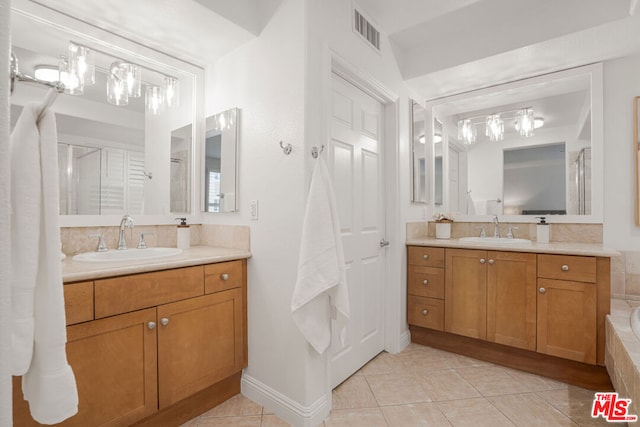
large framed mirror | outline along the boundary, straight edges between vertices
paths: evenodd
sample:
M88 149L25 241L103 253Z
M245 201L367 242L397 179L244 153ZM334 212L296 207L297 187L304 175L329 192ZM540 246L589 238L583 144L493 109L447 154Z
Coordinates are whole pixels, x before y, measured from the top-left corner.
M602 81L602 65L595 64L427 102L427 120L433 120L434 138L440 138L438 130L441 126L442 146L434 151L434 210L454 213L459 219L483 221L490 215L496 214L512 221L531 222L536 215L553 215L554 222L601 222L603 210L602 175L603 168Z
M204 202L203 211L212 213L233 212L237 211L238 189L238 167L237 163L238 147L238 134L240 111L237 107L222 112L206 118L206 127L203 174L203 198Z
M427 202L427 159L428 155L427 150L425 128L425 109L417 102L411 99L410 103L412 144L411 145L411 203L423 204Z
M66 93L59 95L52 107L56 115L59 160L61 225L109 225L124 214L133 215L144 224L143 216L154 222L171 222L176 215L187 216L194 213L194 175L195 144L204 138L203 125L203 96L204 70L126 39L32 2L17 0L12 3L11 29L12 49L18 60L20 72L45 79L62 81L67 87ZM15 124L24 105L29 102L42 102L48 90L45 86L25 82L16 84L11 100L11 123ZM47 70L52 77L42 77Z
M633 141L633 154L635 161L635 215L636 225L640 225L640 96L634 98L633 107L634 134Z

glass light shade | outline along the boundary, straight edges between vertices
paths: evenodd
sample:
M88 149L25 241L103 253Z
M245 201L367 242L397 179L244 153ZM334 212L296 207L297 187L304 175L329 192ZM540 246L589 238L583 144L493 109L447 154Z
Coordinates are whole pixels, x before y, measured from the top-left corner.
M164 88L159 86L147 86L145 90L145 103L147 111L155 115L162 113L164 110Z
M486 134L492 142L498 141L504 139L504 123L499 114L495 114L487 116L486 121Z
M78 74L77 69L66 57L62 56L59 60L59 80L64 84L65 88L64 92L73 95L82 95L84 92L84 85L81 78Z
M107 99L110 104L121 106L128 105L129 99L128 91L123 69L121 67L121 62L114 62L110 68L107 79Z
M521 136L528 137L533 136L534 124L534 119L533 110L530 108L526 108L518 111L518 118L516 122L516 128Z
M73 43L69 43L68 52L68 60L74 70L80 79L82 86L95 84L95 52L85 46L77 45Z
M463 141L463 143L469 145L475 143L477 138L477 130L473 124L472 124L470 119L458 120L458 139Z
M542 117L535 117L534 120L534 129L537 129L543 126L544 126L544 118Z
M122 73L123 79L125 80L128 94L129 97L136 98L140 97L142 93L141 74L141 69L137 65L130 63L121 63L120 66Z
M178 106L178 81L175 77L166 76L164 80L164 93L166 101L167 106L171 108Z
M36 65L34 71L34 77L37 79L49 82L54 82L59 81L60 77L58 76L60 75L58 67L47 65Z

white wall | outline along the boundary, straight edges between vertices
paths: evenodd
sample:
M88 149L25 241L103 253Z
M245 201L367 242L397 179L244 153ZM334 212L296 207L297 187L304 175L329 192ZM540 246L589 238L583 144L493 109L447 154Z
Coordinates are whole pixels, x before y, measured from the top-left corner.
M604 67L604 244L618 250L637 250L640 246L640 227L635 226L634 185L633 114L633 99L640 94L640 55L605 62Z

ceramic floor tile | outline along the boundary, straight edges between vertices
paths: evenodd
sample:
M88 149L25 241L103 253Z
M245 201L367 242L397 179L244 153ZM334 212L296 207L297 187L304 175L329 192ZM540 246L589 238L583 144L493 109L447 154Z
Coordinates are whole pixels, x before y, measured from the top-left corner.
M480 367L497 366L489 362L484 361L461 355L453 353L448 353L449 355L446 360L452 368Z
M389 426L396 427L421 426L437 427L440 426L452 426L444 415L434 403L421 403L419 404L414 404L391 406L382 407L381 409L386 420Z
M404 369L404 366L401 358L386 352L382 352L364 366L359 372L364 375L377 374L385 374L402 373Z
M200 418L215 417L245 416L254 415L262 415L262 406L256 403L242 395L238 394L212 409L201 415Z
M247 416L245 417L219 417L199 418L197 426L198 427L260 427L262 422L262 416Z
M557 427L569 426L573 427L578 425L576 423L552 406L545 400L533 393L528 393L488 398L491 403L516 425L520 427L549 426L559 426Z
M591 414L594 396L594 391L584 389L572 386L565 390L558 390L538 392L536 394L580 425L583 426L597 426L612 425L601 418L592 419Z
M388 425L380 409L381 408L370 408L368 409L358 409L336 410L332 411L329 417L325 421L324 423L326 427L360 427L364 426L371 427L387 427Z
M513 369L507 369L507 373L512 377L526 386L531 391L563 390L568 389L569 385L565 383L541 376Z
M363 375L356 376L352 376L334 390L332 394L332 405L333 409L373 408L378 406L377 402L371 390L367 381Z
M457 369L457 372L470 383L484 396L494 396L521 393L530 391L525 385L508 374L505 368L494 366L488 367L477 367Z
M196 427L198 422L198 418L195 418L181 425L180 427Z
M436 402L438 407L454 427L485 427L514 426L514 424L507 418L485 398L470 399L442 402Z
M434 357L432 356L413 353L412 357L404 357L402 358L404 366L404 373L414 376L420 376L425 375L431 372L445 370L449 370L451 367L446 358Z
M422 387L428 396L434 401L440 401L464 399L477 397L481 397L480 393L467 381L454 370L449 368L449 370L437 371L429 373L423 376L421 383Z
M262 422L261 427L288 427L291 425L274 415L263 415L262 418Z
M387 374L385 375L367 375L366 379L370 386L374 396L379 406L396 405L400 404L429 402L431 400L419 383L420 379L410 375Z

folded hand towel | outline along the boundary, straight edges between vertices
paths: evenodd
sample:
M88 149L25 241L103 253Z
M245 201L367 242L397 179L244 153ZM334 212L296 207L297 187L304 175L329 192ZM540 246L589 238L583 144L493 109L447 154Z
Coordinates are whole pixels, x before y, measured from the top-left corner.
M349 317L349 303L344 258L338 213L330 175L322 157L318 157L312 175L303 226L297 280L292 299L291 309L294 322L314 349L321 354L327 349L331 341L331 311L337 312L339 327L344 327Z
M41 198L40 210L31 226L38 225L39 234L29 247L36 247L31 256L37 255L35 287L33 298L34 329L33 340L33 355L27 372L23 375L22 384L24 398L28 400L32 418L43 424L57 424L77 413L78 397L74 374L66 359L66 329L63 288L59 251L60 244L58 170L55 117L52 111L46 110L37 123L40 106L30 103L24 109L12 137L14 147L26 143L32 146L33 142L25 139L35 138L41 159L36 170L28 171L39 176L37 185L29 190L29 198ZM19 199L28 195L18 195Z

